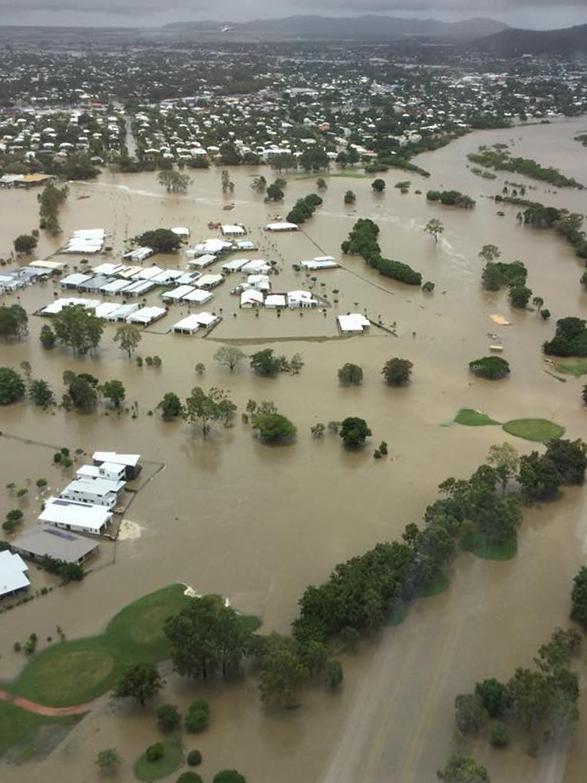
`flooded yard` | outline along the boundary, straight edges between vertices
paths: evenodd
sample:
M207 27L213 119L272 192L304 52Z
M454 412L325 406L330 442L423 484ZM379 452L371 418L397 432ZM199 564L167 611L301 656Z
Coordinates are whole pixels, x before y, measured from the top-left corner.
M12 645L34 632L44 641L59 625L70 638L97 633L124 604L173 581L227 596L236 609L261 616L264 631L287 631L305 586L325 580L335 564L400 534L437 496L437 484L448 476L467 476L483 461L491 444L508 441L524 454L533 446L494 427L447 426L460 408L475 408L500 421L534 415L560 423L571 438L587 437L580 378L561 383L547 373L540 345L553 334L555 318L586 313L587 297L579 283L582 267L562 238L518 225L515 207L504 205L502 218L490 196L500 192L506 179L524 181L515 174L484 181L466 169L466 154L479 146L514 139L516 152L556 166L587 184L587 156L572 139L586 124L578 121L472 134L417 161L431 172L431 178L390 170L384 195L372 193L369 178L330 177L322 205L300 232L276 236L262 231L265 222L314 189L314 180L289 175L284 206L267 205L251 188L252 170L233 170L234 196L222 196L219 171L195 172L187 196L166 196L152 174L103 174L97 183L73 183L60 217L64 235L54 240L42 235L36 257L52 257L75 228L104 227L113 253L91 258L88 266L120 257L130 237L152 228L186 225L194 243L217 234L206 227L209 221L242 222L260 249L249 256L278 262L279 274L272 277L274 292L309 287L333 304L324 311L244 311L230 291L242 278L232 274L205 308L222 316L222 321L206 338L173 335L167 330L188 312L186 306L172 305L166 317L145 330L138 354L161 356L162 368L137 367L111 342L116 326L107 324L98 354L78 359L65 349L43 350L37 337L45 320L32 314L62 291L56 283L38 283L2 300L21 303L29 314L30 338L1 346L2 366L31 362L33 377L46 379L60 398L65 369L123 381L128 405L138 403L138 417L102 408L93 415L38 410L26 402L0 409L2 483L33 487L23 505L26 526L33 524L42 499L35 497L35 479L45 477L52 489L66 484L69 473L51 463L55 448L140 452L144 460L165 466L138 492L128 511L117 543L101 543L101 554L83 583L64 586L0 616L0 682L10 682L24 662ZM577 488L553 504L525 512L517 557L507 562L482 561L467 553L458 556L448 591L415 603L406 621L345 658L345 684L338 695L309 690L300 709L276 715L262 708L252 679L225 686L198 686L169 675L163 699L185 707L196 695L210 698L213 718L209 731L194 743L203 753L205 779L222 767L236 767L253 783L430 783L454 744L453 700L482 677L508 677L518 665L526 665L554 628L567 623L571 579L585 559L587 528L584 491ZM95 756L102 748L117 746L125 760L123 779L130 779L130 764L157 735L153 714L103 700L44 761L0 769L3 783L57 779L96 782ZM261 445L239 415L230 429L216 428L206 440L185 422L165 423L154 410L164 393L172 390L184 399L194 385L224 387L242 412L248 400L270 400L299 427L296 444L279 448ZM477 754L500 783L578 783L584 779L587 699L582 697L583 716L568 756L530 758L519 745L500 754L482 748ZM384 255L408 263L437 285L432 296L379 276L360 259L341 255L340 245L359 216L377 221ZM545 323L536 312L511 310L506 294L481 291L479 248L488 242L500 246L503 260L521 259L528 267L528 284L554 316ZM299 375L260 379L244 363L232 374L212 359L222 341L236 341L247 354L266 346L289 356L298 351L306 364ZM0 256L8 257L14 237L39 225L34 191L0 191ZM345 452L335 434L312 439L310 425L362 415L372 430L371 448L358 453ZM498 385L470 376L467 362L488 353L491 332L498 332L513 372ZM587 191L552 191L528 180L528 198L587 214ZM397 336L373 327L362 337L340 338L335 315L360 311L396 330ZM396 355L414 362L413 383L403 389L387 388L380 374L384 361ZM425 201L426 189L458 188L478 200L473 211L447 209ZM343 268L307 277L291 265L317 255L333 255ZM347 361L364 367L363 386L342 388L336 372ZM423 229L431 217L439 217L447 227L437 245ZM162 267L186 266L183 252L151 259ZM390 457L375 462L371 450L385 439ZM13 496L1 488L0 514L16 506ZM512 326L496 326L489 315L503 313ZM348 188L358 195L354 208L342 204ZM404 196L392 185L410 178L411 190ZM150 292L146 302L160 304L158 292ZM79 257L70 257L69 268L82 268ZM44 584L45 575L34 573L34 587ZM207 367L202 377L193 370L200 361Z

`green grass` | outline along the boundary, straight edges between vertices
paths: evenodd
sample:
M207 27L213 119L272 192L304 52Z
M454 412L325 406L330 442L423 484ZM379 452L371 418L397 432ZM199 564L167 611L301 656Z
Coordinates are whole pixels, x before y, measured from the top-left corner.
M490 560L504 561L509 560L515 557L517 553L517 536L515 535L506 541L500 544L496 544L488 541L484 535L478 532L474 532L463 537L461 544L461 548L471 553L480 558Z
M169 776L181 766L183 762L183 752L181 746L176 742L170 740L161 742L165 749L164 755L158 761L150 762L143 753L135 763L133 770L136 777L142 781L155 781Z
M178 612L190 600L183 595L184 586L178 584L169 586L136 601L126 607L111 620L102 635L51 645L32 658L10 689L14 693L48 706L68 706L87 702L111 688L126 666L141 661L156 663L168 657L169 653L168 643L163 633L163 625L166 618Z
M457 413L454 420L456 423L467 426L478 426L497 425L501 423L491 418L487 414L474 410L475 409L462 408Z
M562 437L565 432L565 428L555 423L545 419L518 419L509 421L503 424L503 429L508 433L517 437L536 442L546 442L550 440Z
M572 363L554 362L554 368L558 372L572 375L577 378L587 374L587 361L578 360Z
M2 701L0 705L0 757L12 763L20 762L45 755L53 749L79 718L75 717L47 718L24 710L8 702Z

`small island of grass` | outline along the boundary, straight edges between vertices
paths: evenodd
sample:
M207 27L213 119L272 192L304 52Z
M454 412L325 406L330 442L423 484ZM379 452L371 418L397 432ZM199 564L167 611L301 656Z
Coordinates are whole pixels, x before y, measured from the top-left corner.
M574 362L555 362L554 365L555 370L560 373L572 375L577 378L587 374L587 361L578 360Z
M500 425L499 421L493 419L484 413L473 409L465 408L461 408L457 413L454 419L455 423L467 426L479 426Z
M563 436L565 432L565 428L555 423L548 420L539 418L533 419L518 419L509 421L503 424L503 429L508 433L517 437L532 441L545 443Z

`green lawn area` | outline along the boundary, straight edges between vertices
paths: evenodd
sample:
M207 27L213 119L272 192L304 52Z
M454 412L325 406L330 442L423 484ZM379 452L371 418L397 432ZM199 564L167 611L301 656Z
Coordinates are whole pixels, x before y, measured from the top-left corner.
M41 756L53 749L79 718L75 717L47 718L24 710L8 702L0 701L0 758L5 758L12 763L24 761L36 756Z
M576 377L580 377L587 374L587 361L583 360L577 360L577 361L568 363L560 362L554 362L554 368L558 372L572 375Z
M183 593L185 588L177 583L139 599L126 607L111 620L103 634L93 637L54 644L46 648L32 658L10 689L14 693L48 706L68 706L87 702L111 688L123 669L130 664L143 661L156 663L168 657L169 653L167 642L163 633L163 625L166 618L178 612L189 600Z
M461 542L461 548L472 553L482 559L502 561L509 560L515 557L517 553L517 536L513 536L512 538L501 544L496 544L488 541L485 536L477 532L464 536Z
M524 439L536 442L546 442L550 440L562 437L565 432L565 428L555 423L545 419L518 419L509 421L503 424L503 429L510 434Z
M172 740L161 742L165 750L162 758L154 762L149 761L143 753L134 764L134 773L137 778L142 781L153 781L167 777L181 766L183 761L183 752L180 745Z
M454 420L456 423L467 426L478 426L497 425L501 423L491 418L487 414L474 410L475 409L462 408L457 413Z

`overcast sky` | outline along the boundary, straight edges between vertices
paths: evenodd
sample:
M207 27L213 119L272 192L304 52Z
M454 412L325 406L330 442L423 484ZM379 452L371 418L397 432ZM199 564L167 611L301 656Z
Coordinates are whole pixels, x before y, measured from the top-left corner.
M477 16L485 16L501 20L511 25L530 28L552 28L587 23L587 0L276 0L271 4L263 0L154 0L0 0L0 24L49 25L82 25L155 26L171 22L190 20L246 21L257 18L278 17L296 14L353 15L363 13L382 13L423 18L436 18L450 21Z

